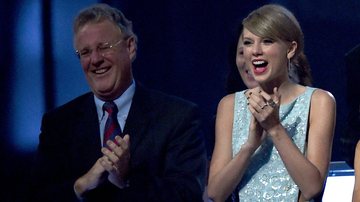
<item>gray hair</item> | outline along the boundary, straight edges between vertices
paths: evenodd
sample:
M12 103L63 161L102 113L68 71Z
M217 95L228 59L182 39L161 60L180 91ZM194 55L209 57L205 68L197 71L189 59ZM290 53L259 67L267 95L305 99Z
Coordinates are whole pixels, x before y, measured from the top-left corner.
M107 20L114 23L114 24L118 26L122 34L124 34L125 38L131 37L131 36L135 38L135 42L137 42L137 37L133 31L133 29L132 22L126 18L124 14L119 10L106 4L101 3L99 4L95 4L80 11L78 15L75 18L73 26L73 30L75 34L79 31L79 29L88 23L93 22L101 22L105 20Z

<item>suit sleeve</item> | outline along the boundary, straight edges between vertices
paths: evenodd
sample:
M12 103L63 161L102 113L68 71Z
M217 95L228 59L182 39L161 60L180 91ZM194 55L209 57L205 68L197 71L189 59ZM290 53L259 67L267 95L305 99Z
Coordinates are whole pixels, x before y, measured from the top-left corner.
M164 119L169 119L167 126L161 128L167 128L167 131L156 131L167 133L162 139L165 139L162 153L164 156L163 160L154 165L159 167L155 174L149 175L145 172L138 172L136 169L131 171L135 174L130 175L130 193L134 194L131 198L138 198L134 201L141 201L144 197L151 201L202 201L202 195L204 190L206 167L206 155L203 135L201 131L200 120L197 108L193 107L188 107L183 109L179 108L176 109L176 115L170 113L169 117ZM167 122L162 119L162 123Z
M65 134L65 131L56 124L56 119L49 114L45 114L43 117L39 139L39 146L33 162L30 180L29 197L31 201L77 201L76 197L73 190L73 185L75 178L71 176L69 171L66 145L68 145L64 137L62 139L60 134Z

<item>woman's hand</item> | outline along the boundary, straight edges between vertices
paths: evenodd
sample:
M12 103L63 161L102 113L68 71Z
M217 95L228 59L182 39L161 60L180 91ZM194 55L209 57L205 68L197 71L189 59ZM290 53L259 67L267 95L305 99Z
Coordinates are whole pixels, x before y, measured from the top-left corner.
M247 92L248 106L248 107L252 114L255 118L259 125L267 132L273 128L274 127L279 125L280 123L279 115L280 97L279 93L277 88L274 88L273 92L274 92L272 96L270 95L258 88L255 88Z
M246 143L242 146L249 146L253 152L261 145L266 136L266 133L258 122L255 118L256 117L252 116L251 119L250 125L248 138Z

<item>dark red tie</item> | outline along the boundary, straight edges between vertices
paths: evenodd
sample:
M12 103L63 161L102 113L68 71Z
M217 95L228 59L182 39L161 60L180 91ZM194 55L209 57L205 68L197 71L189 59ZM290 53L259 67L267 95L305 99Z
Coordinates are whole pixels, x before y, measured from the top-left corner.
M107 113L108 111L108 117L105 126L103 144L103 146L106 146L106 141L110 139L110 140L114 140L115 136L117 135L121 135L121 128L118 122L117 117L118 110L116 104L113 102L105 102L103 106L103 111L104 109Z

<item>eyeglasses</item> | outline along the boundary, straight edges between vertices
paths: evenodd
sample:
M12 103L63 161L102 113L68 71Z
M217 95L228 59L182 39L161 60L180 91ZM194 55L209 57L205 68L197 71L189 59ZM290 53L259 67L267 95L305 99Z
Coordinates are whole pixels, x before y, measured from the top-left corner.
M120 44L123 40L121 38L120 40L113 44L111 44L108 42L100 44L96 47L96 52L102 56L103 56L110 53L113 49L115 47ZM79 59L86 59L90 57L93 51L93 49L85 48L81 50L76 50L76 55L77 55Z

